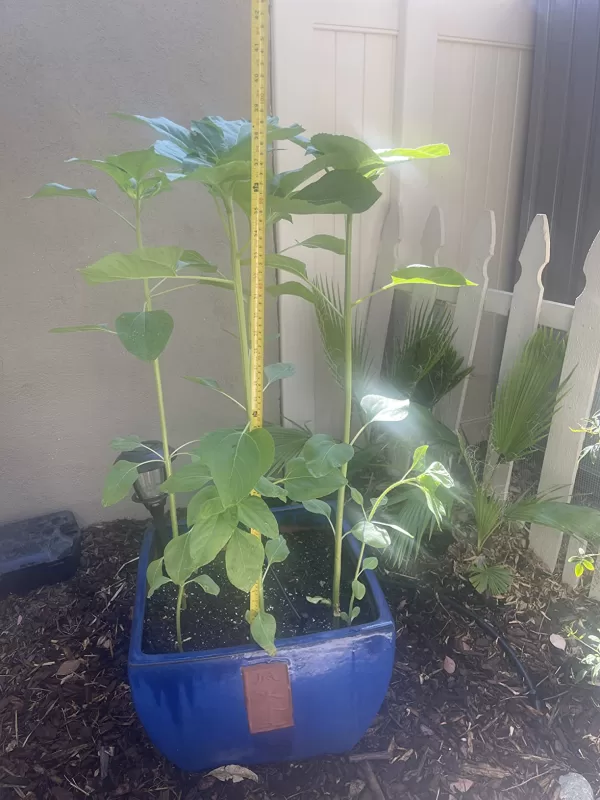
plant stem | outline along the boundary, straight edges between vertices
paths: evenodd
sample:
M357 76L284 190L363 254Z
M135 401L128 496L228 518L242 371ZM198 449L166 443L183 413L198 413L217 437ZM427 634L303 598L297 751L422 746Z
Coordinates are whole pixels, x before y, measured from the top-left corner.
M223 200L225 209L228 235L230 246L230 253L232 274L236 304L237 319L246 401L246 410L249 426L251 422L252 399L251 392L251 373L250 352L248 332L241 265L241 259L233 206L230 197ZM262 575L257 582L258 610L264 613L264 596ZM251 612L253 607L252 597L256 597L254 586L251 595Z
M183 654L183 647L181 629L181 617L182 603L184 595L184 583L178 587L178 593L176 611L176 627L177 643L179 652Z
M394 283L390 283L358 299L353 303L353 307L357 306L361 303L389 289L395 288L398 285Z
M352 306L352 215L346 215L346 239L344 269L344 363L345 367L344 388L345 397L343 443L349 443L351 432L352 400ZM335 534L334 568L333 577L332 604L334 616L340 617L340 596L343 525L346 488L344 484L338 491L337 500ZM347 473L347 463L340 468L345 478Z
M232 275L233 279L239 337L246 398L246 406L248 414L250 414L250 361L248 335L241 266L238 244L237 232L233 207L231 201L227 199L225 206L230 247Z
M172 476L172 465L169 447L162 381L159 362L158 358L152 361L157 396L164 463L167 478ZM177 517L176 499L174 494L169 494L169 505L172 533L172 537L177 537L179 533ZM139 196L135 205L136 218L136 239L138 249L142 249L143 245L141 229L141 202ZM146 311L152 311L152 300L149 285L149 281L147 278L143 280Z
M354 581L358 580L361 573L362 564L364 556L365 548L366 546L364 541L361 546L357 563L354 577ZM355 596L353 588L352 590L348 612L348 625L352 625L352 615Z

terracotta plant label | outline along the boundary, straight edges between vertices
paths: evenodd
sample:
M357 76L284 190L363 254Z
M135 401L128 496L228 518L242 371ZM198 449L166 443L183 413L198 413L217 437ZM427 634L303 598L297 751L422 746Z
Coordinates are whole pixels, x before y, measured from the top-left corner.
M262 733L294 726L291 689L287 664L283 662L272 662L243 667L242 672L246 706L250 731L253 734Z

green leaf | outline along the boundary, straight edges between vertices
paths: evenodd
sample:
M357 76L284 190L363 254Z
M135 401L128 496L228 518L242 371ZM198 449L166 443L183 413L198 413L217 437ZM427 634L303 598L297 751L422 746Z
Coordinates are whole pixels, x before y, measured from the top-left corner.
M362 570L375 570L378 565L378 559L372 556L364 558L362 565Z
M190 541L189 550L196 569L213 561L217 555L230 541L236 531L237 519L237 507L222 510L219 498L205 502L204 509L199 515L189 533ZM208 513L214 509L217 513Z
M290 460L287 464L287 468L284 481L285 490L290 499L300 502L327 496L342 486L346 484L346 480L339 470L335 470L329 473L316 477L308 470L305 458L299 457Z
M277 538L267 541L265 547L265 551L268 563L279 563L284 561L289 555L289 549L286 541L283 536L278 536Z
M334 170L325 174L314 182L309 184L273 207L291 214L318 213L361 213L368 210L379 198L381 194L371 181L351 170Z
M332 605L331 599L319 596L307 596L306 599L309 603L316 605L320 604L328 606Z
M86 164L104 172L112 178L120 189L135 198L135 185L149 174L159 170L172 168L175 160L157 152L153 147L144 150L130 151L115 155L108 156L104 159L88 159L74 158L68 159L67 163L79 163Z
M492 410L490 441L493 447L503 460L510 461L525 457L547 436L555 412L567 390L569 379L560 380L566 348L566 338L562 332L547 328L539 328L527 342L519 357L502 381L496 393Z
M249 592L259 579L261 574L264 561L264 548L259 538L249 533L236 529L227 545L226 554L226 569L229 580L235 587L245 592Z
M350 487L350 493L352 500L360 506L364 506L364 499L362 493L354 487Z
M126 497L132 487L138 476L137 464L132 464L126 461L118 461L110 468L105 480L102 497L102 506L107 507L113 505ZM149 460L151 460L149 453Z
M266 429L258 428L249 432L231 431L215 431L203 437L197 450L204 462L208 465L214 482L224 505L236 504L248 496L259 480L268 470L274 459L274 445L272 437Z
M163 310L152 310L154 311L131 312L125 312L118 317L115 324L117 335L127 351L141 360L146 361L153 361L161 354L168 342L174 326L173 319L169 313Z
M163 570L163 564L164 560L162 557L151 562L148 566L146 575L148 587L147 597L150 598L158 588L167 583L171 582L169 578L164 575Z
M589 571L593 571L595 570L595 566L593 562L589 559L585 559L581 562L585 569Z
M413 453L413 458L411 467L409 471L413 471L419 469L424 466L425 458L428 449L428 445L423 445L416 448Z
M529 523L534 523L559 530L574 535L592 542L600 543L600 511L591 507L581 506L555 500L541 500L537 498L527 498L508 505L505 510L505 519Z
M303 506L308 512L324 516L329 519L331 519L332 509L328 503L324 501L316 499L307 500L302 503Z
M265 389L274 382L293 376L295 373L295 368L293 364L284 362L264 366L264 372L266 380Z
M266 266L293 274L306 280L308 279L305 263L295 258L280 254L267 254L265 261Z
M352 590L355 597L359 600L363 599L366 593L366 589L364 585L358 580L352 580Z
M187 174L186 178L190 180L196 180L210 187L220 189L225 188L238 181L250 181L251 166L249 161L230 161L225 163L211 166L201 165L191 172Z
M350 620L353 621L360 613L360 608L359 606L355 606L352 611Z
M187 525L191 528L202 514L205 505L208 501L218 499L221 511L223 507L216 488L212 483L199 490L189 501L187 509ZM204 518L208 515L204 513Z
M279 535L279 529L277 521L267 504L260 497L250 496L242 500L238 506L239 520L250 529L255 530L264 536L271 539L276 539Z
M190 576L201 564L195 565L190 553L190 533L184 533L172 538L165 547L163 559L166 571L172 581L176 584L180 586L184 584Z
M261 495L265 497L277 498L285 501L287 496L284 490L281 486L275 484L267 478L263 476L258 481L254 489Z
M326 434L315 434L308 440L303 449L302 454L306 462L306 466L309 472L316 477L325 475L349 462L354 454L354 449L350 444L336 442L333 438Z
M411 399L411 418L416 416L419 404L430 410L447 394L471 373L472 368L465 366L464 360L458 353L454 345L455 333L453 315L449 307L441 310L438 303L423 302L409 312L402 337L396 337L385 365L388 381ZM421 441L428 442L426 429L419 432ZM419 431L419 421L415 420L415 428Z
M444 465L437 461L430 464L422 474L429 476L434 480L436 484L444 486L446 488L452 488L454 485L454 481Z
M443 517L445 516L445 508L442 502L436 495L436 491L440 484L433 476L423 473L416 478L417 485L423 493L429 510L434 517L438 525L441 526Z
M271 474L277 473L284 468L287 462L300 455L306 442L311 437L311 433L307 428L291 427L284 427L277 425L269 425L268 429L272 436L275 444L275 458L271 470Z
M584 571L584 567L582 563L577 563L574 568L574 572L576 577L579 578L583 575Z
M194 462L180 468L175 472L159 487L164 491L171 494L179 492L185 492L194 491L200 489L211 480L211 475L208 467L200 462Z
M196 251L192 250L184 250L182 253L177 265L177 270L188 268L195 269L202 272L213 272L217 271L217 266L204 259L206 258Z
M140 437L135 435L124 437L117 437L110 441L110 445L111 449L122 452L136 449L141 446L142 441ZM149 456L150 458L150 450L148 450Z
M208 594L215 596L219 595L220 591L220 588L216 582L208 575L203 574L193 578L189 581L197 584Z
M277 284L273 284L267 287L267 292L274 297L279 297L283 295L295 296L300 297L311 303L314 303L314 295L313 290L298 282L294 281L289 281Z
M361 520L352 527L351 532L357 540L377 549L385 549L391 542L390 537L386 530L367 520Z
M274 643L276 631L276 621L274 616L267 612L259 611L253 619L250 625L251 636L257 644L271 656L276 655L276 649Z
M369 422L395 422L403 420L408 416L410 401L406 399L389 398L381 395L370 394L363 397L360 402L361 407L365 413Z
M469 580L476 590L481 593L488 591L492 596L503 595L508 591L513 580L513 574L509 568L501 565L485 565L480 567L474 566L469 573Z
M215 379L199 377L185 376L185 379L191 382L204 386L220 393L223 392L219 384Z
M59 327L50 329L49 333L67 333L78 332L99 331L112 333L112 332L108 325L103 323L95 324Z
M428 284L445 287L475 286L476 284L467 279L460 273L453 269L440 267L431 267L424 265L415 264L398 270L391 274L392 282L394 285L417 284Z
M98 200L96 189L72 188L56 183L48 183L42 187L28 199L34 199L43 197L58 196L65 196L79 198L84 198Z
M386 164L406 161L408 160L438 158L450 155L450 149L447 144L440 143L436 144L427 145L416 148L398 148L379 150L374 151Z
M346 244L344 239L328 234L316 234L300 242L293 246L302 246L312 248L323 249L344 256Z
M141 122L148 125L161 134L167 136L169 140L186 149L191 146L191 138L190 131L184 127L173 122L164 117L150 118L140 115L131 114L120 112L114 112L113 116L123 120L127 120Z
M113 253L102 258L98 261L80 270L86 281L91 285L124 280L133 280L149 278L168 278L177 276L177 267L184 252L180 247L163 247L161 248L143 248L129 254Z
M330 157L330 164L338 170L349 170L376 177L381 171L384 166L384 162L367 144L360 140L350 136L337 134L320 133L311 137L311 145L325 155Z

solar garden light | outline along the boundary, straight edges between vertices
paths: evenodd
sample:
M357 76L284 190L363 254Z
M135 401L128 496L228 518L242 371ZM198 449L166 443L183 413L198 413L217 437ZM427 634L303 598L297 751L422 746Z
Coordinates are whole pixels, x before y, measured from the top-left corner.
M166 479L166 469L163 457L164 453L162 441L148 440L143 442L136 448L126 451L122 451L117 458L115 463L119 461L126 461L137 465L138 476L133 485L134 489L132 500L143 504L152 517L162 550L171 538L167 523L165 511L168 494L160 488Z

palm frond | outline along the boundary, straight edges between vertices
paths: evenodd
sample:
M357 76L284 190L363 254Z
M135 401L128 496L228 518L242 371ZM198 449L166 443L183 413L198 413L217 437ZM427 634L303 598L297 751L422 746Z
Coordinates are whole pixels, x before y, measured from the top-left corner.
M411 400L431 409L440 399L454 388L473 370L469 367L463 367L464 359L460 357L453 345L455 332L452 328L452 315L447 307L441 309L435 304L422 303L419 308L409 314L403 338L394 340L391 354L385 365L385 374L394 386L408 394Z
M478 546L478 550L482 549L486 542L501 525L505 514L505 502L494 493L489 491L484 485L478 484L474 488L473 505L473 510L477 532Z
M306 428L298 427L284 427L277 425L268 425L267 427L269 432L273 438L275 446L275 456L274 461L269 472L270 475L275 475L279 473L287 462L299 455L307 441L312 435L311 431Z
M423 493L414 487L405 487L397 491L385 510L384 521L392 523L409 532L414 538L404 535L392 529L387 530L390 535L391 543L381 555L383 560L390 569L399 570L412 559L417 558L425 533L431 535L436 527L435 520L426 503Z
M469 573L469 580L476 590L480 593L488 592L493 596L504 595L511 586L514 576L511 570L507 566L491 564L493 565L473 566Z
M344 345L345 331L342 296L339 287L326 278L316 277L315 282L314 303L317 321L327 362L339 385L343 387L344 381L345 349ZM362 396L368 384L371 366L371 360L366 339L366 328L364 321L353 325L352 345L353 355L353 382L356 396Z
M600 543L600 511L586 506L581 506L559 501L533 497L526 497L506 506L504 516L507 521L516 521L524 523L535 523L577 536L596 543Z
M555 412L567 389L568 378L559 383L566 346L565 337L549 328L539 328L527 343L521 355L499 387L493 406L490 440L494 449L504 461L508 462L524 458L547 436Z

